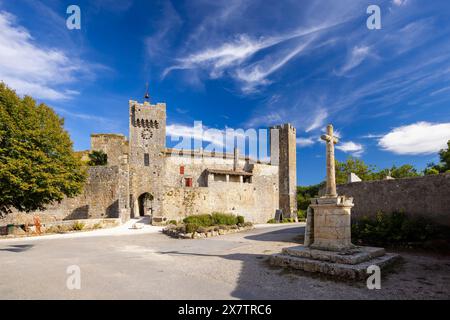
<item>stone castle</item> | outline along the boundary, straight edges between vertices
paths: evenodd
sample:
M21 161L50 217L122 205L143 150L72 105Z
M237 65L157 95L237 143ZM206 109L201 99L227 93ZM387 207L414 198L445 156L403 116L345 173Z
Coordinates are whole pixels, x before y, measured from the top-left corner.
M120 218L124 223L127 219L150 215L152 224L158 225L173 220L180 220L189 215L217 212L231 213L244 216L247 222L264 223L275 216L277 210L281 210L284 217L296 217L296 130L291 124L285 124L270 128L270 162L254 161L248 157L241 156L235 147L234 153L207 152L202 150L179 150L166 147L166 103L151 104L147 101L141 103L129 100L129 139L120 134L91 134L91 151L100 150L107 153L108 165L90 167L87 181L83 193L77 197L64 199L61 203L50 206L42 215L57 220L64 220L98 218Z

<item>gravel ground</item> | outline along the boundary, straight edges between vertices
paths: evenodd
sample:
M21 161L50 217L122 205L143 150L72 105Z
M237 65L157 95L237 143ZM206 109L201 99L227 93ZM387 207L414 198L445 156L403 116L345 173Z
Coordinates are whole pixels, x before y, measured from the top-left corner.
M250 231L205 239L191 240L173 239L153 230L144 234L129 233L102 235L67 238L61 237L6 240L0 240L0 298L5 299L450 299L450 255L434 255L421 253L399 252L404 259L389 272L383 272L380 290L368 290L364 282L345 282L317 275L272 267L268 263L269 254L280 252L282 247L298 245L299 235L303 233L303 226L298 224L287 224L274 226L262 226ZM69 290L66 285L68 276L66 272L69 265L78 265L81 271L81 290Z

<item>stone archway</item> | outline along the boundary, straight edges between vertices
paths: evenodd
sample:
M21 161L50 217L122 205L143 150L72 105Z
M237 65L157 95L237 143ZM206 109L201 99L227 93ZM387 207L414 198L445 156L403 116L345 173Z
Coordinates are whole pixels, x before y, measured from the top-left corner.
M152 217L153 213L153 196L149 193L148 192L141 194L138 198L138 213L140 213L136 216L145 217L143 216L148 216Z

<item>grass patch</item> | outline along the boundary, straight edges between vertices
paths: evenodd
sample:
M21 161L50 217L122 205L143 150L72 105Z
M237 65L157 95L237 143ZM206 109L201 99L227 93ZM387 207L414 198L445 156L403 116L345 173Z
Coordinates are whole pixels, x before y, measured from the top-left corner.
M280 221L279 222L274 218L267 220L267 223L271 224L280 223L293 223L295 222L295 218L284 218Z
M72 225L72 230L76 231L80 231L84 229L85 225L84 223L77 221Z

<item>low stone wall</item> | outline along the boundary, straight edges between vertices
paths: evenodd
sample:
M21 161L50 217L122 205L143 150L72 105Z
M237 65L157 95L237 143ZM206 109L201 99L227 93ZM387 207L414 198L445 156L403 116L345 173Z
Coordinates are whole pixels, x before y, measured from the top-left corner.
M108 218L106 219L86 219L59 221L44 223L41 225L41 229L42 235L46 234L50 228L59 227L59 226L67 228L72 227L75 223L79 223L83 224L83 230L97 229L97 225L103 228L109 228L121 225L121 218ZM34 235L36 232L36 227L32 224L27 225L28 231L29 232L25 231L25 224L12 224L10 225L0 226L0 236L10 236L8 237L25 236Z
M408 215L416 217L423 216L439 224L450 226L450 173L436 175L390 180L368 181L350 183L337 186L338 194L353 197L355 206L352 210L352 219L357 219L363 216L373 216L378 212L390 213L396 211L403 211Z
M236 228L223 229L219 228L217 230L213 230L205 232L184 233L180 233L177 229L169 227L163 229L163 233L175 238L182 239L196 239L212 237L222 235L255 229L253 225L251 226L236 226Z
M0 226L10 224L33 224L33 215L39 215L42 224L64 220L120 218L119 202L120 198L120 188L127 177L122 177L122 170L117 166L108 167L106 166L97 166L88 168L88 177L82 193L74 198L65 198L60 203L56 203L48 206L46 210L27 213L15 211L6 215L4 218L0 219Z

